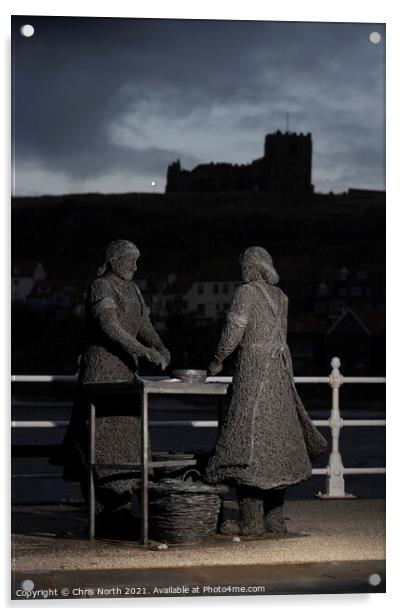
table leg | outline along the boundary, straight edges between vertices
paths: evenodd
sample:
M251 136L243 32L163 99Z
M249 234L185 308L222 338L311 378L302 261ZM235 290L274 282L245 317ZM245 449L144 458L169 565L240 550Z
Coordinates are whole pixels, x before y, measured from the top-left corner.
M148 393L143 391L142 394L142 417L141 421L142 427L141 454L141 461L142 465L141 472L141 490L142 494L141 503L141 542L143 545L147 545L149 541L148 532L148 469L149 454L148 431Z
M89 406L89 449L88 480L88 498L89 518L88 531L90 540L94 539L95 535L95 496L94 475L95 453L95 415L96 411L94 403L90 401Z
M224 407L224 401L223 396L219 396L218 401L218 429L220 430L222 424Z

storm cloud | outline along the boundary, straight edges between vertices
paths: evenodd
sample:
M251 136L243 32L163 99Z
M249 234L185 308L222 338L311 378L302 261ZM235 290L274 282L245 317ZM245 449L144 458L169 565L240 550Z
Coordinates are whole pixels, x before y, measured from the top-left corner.
M151 190L151 180L156 182L156 190L164 191L167 165L178 157L188 169L201 162L220 161L244 163L262 156L264 135L286 127L286 114L289 114L290 129L299 132L311 132L313 139L313 182L317 190L339 192L351 187L384 188L384 149L385 27L380 24L345 24L188 20L15 17L13 21L13 98L14 194L43 194L87 191L118 192ZM36 27L33 38L23 38L18 29L27 22ZM383 42L374 46L368 38L371 31L381 32Z

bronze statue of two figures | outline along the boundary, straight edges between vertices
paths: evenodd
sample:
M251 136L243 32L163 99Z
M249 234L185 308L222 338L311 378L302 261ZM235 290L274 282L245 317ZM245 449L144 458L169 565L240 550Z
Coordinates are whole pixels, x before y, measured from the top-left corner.
M240 516L239 520L228 520L221 514L218 531L225 534L261 534L265 532L286 532L283 510L284 489L309 477L312 473L311 460L325 449L327 442L313 425L295 388L290 352L286 342L288 298L277 285L279 278L268 252L260 247L250 247L240 257L243 283L235 290L217 350L209 368L210 375L216 375L222 370L224 361L235 349L239 349L233 381L230 403L220 425L215 447L203 472L203 480L208 483L218 483L237 487ZM87 430L86 426L87 408L81 385L90 382L130 381L136 378L139 359L143 357L164 369L170 362L170 355L153 327L149 312L140 291L133 281L140 253L135 245L125 240L118 240L110 243L106 250L104 262L90 286L87 298L87 313L89 345L81 359L76 400L64 444L68 455L65 462L64 475L66 479L80 479L86 496ZM96 439L96 459L115 464L140 462L140 409L133 411L133 401L119 395L117 399L97 402ZM131 474L102 469L95 472L96 510L100 517L111 520L131 502L133 492L138 486L139 478Z

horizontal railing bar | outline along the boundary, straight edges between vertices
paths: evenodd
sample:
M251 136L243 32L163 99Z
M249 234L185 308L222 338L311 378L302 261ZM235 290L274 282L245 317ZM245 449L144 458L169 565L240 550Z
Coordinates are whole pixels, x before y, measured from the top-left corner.
M170 427L179 426L184 427L205 428L218 427L218 420L162 420L160 421L149 421L149 426L154 427Z
M63 478L62 474L50 473L17 473L12 474L12 478L33 478L37 479L56 478ZM344 474L386 474L386 468L344 468ZM312 468L312 475L329 475L329 469L327 468ZM137 465L119 465L118 468L132 469L134 470L140 467ZM97 465L98 468L107 469L116 469L118 465ZM164 463L154 462L153 467L165 465L168 466L165 461ZM187 461L187 466L191 466L195 465L195 461ZM179 462L172 462L169 466L177 466ZM180 461L180 466L184 466L183 461Z
M60 473L14 473L11 475L12 479L29 479L33 478L38 479L62 479L63 475Z
M329 377L327 376L294 376L294 381L297 383L303 383L318 384L322 383L324 384L328 384L329 382Z
M342 421L342 425L343 427L364 426L385 426L386 424L386 420L369 420L361 419L363 420L356 419L348 420L343 419Z
M152 461L148 463L149 468L171 468L180 467L195 466L197 463L195 459L183 459L179 460L166 460ZM93 464L93 468L104 470L141 470L142 466L141 463L137 463L101 464L95 463L97 464Z
M11 427L14 428L57 428L66 427L69 425L69 421L65 420L56 420L52 421L48 420L42 420L34 421L23 420L19 421L11 421Z
M378 468L366 468L362 467L364 468L344 468L343 471L344 474L350 474L348 475L355 474L386 474L386 470L384 467Z
M149 425L153 427L171 427L175 426L201 428L218 427L218 420L150 420ZM37 428L39 429L68 427L70 421L64 420L40 420L36 421L23 420L19 421L11 421L11 428ZM386 420L374 420L356 419L354 420L342 420L343 427L376 426L386 426ZM330 419L325 420L312 420L313 424L317 426L327 427L331 425Z
M218 427L218 420L162 420L160 421L149 421L147 425L155 427L161 427L180 426L200 428ZM67 427L70 422L63 420L45 421L41 421L12 421L11 427L14 428L56 428Z
M41 410L43 408L55 409L53 408L67 408L71 409L73 402L72 398L62 402L58 401L53 401L39 400L41 401L33 400L25 400L22 398L18 399L14 397L11 402L11 407L17 407L32 408L37 410L40 405Z
M386 377L345 377L345 375L342 379L343 384L344 383L365 384L385 384L386 382Z
M14 383L48 383L67 382L71 383L76 381L77 377L76 375L12 375L10 380ZM386 384L386 377L355 377L351 376L342 378L342 383L348 383L381 384ZM330 383L330 376L295 376L293 380L297 383L304 383L317 384L321 383L326 384ZM228 376L226 377L216 377L210 378L210 382L232 383L232 377ZM146 380L159 380L159 377L150 377Z
M77 379L76 375L12 375L11 378L12 383L45 383L68 382L75 382Z

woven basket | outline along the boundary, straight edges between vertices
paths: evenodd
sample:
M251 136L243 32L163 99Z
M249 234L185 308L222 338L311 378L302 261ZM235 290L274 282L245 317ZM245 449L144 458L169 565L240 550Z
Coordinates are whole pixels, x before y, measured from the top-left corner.
M181 479L164 479L157 483L149 483L149 534L152 539L169 543L199 543L215 534L222 495L228 492L228 487L223 485L209 485L189 477L190 474L199 476L199 472L192 469L185 473Z

